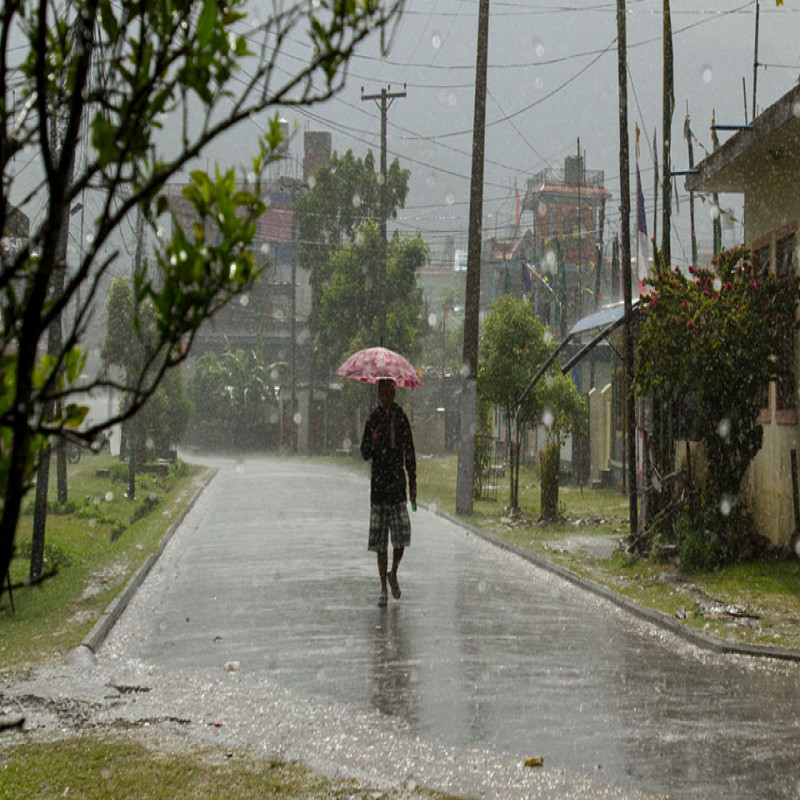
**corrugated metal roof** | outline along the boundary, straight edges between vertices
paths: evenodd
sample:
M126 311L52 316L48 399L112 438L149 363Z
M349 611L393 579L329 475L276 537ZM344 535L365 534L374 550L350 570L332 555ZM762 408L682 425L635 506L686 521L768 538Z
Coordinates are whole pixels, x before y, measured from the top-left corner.
M619 321L624 317L625 310L624 303L618 303L601 309L594 313L583 318L576 323L570 331L570 337L592 330L600 329Z

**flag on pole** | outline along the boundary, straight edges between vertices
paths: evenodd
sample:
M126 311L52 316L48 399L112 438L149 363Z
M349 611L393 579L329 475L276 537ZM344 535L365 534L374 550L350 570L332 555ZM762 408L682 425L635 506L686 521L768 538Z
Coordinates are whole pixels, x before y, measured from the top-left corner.
M522 266L522 279L523 297L532 294L532 278L531 274L532 268L529 264L523 263Z
M644 281L649 275L648 246L647 227L644 200L638 164L637 165L637 255L638 275L639 297L643 296L648 291Z

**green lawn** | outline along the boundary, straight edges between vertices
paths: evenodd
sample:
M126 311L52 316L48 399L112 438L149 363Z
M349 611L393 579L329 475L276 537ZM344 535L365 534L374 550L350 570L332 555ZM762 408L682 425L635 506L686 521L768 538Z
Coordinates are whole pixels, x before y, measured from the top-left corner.
M168 477L138 476L135 500L127 499L127 468L111 456L87 454L77 465L68 465L68 503L63 508L57 503L55 461L52 466L49 484L50 507L46 525L44 574L55 573L36 586L26 585L30 567L30 549L33 524L33 491L27 495L17 533L15 557L11 565L14 612L7 591L0 597L0 668L46 663L77 646L91 629L98 617L145 559L154 551L172 522L177 519L199 486L198 478L206 469L183 464L172 468ZM110 471L118 480L97 476L97 470Z

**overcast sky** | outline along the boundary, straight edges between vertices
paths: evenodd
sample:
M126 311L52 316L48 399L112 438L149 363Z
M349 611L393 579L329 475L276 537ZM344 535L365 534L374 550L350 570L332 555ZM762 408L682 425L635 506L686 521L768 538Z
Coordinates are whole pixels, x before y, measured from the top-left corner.
M484 214L486 232L512 218L514 184L523 192L528 178L545 167L563 168L565 155L585 151L587 170L602 170L613 198L607 209L607 236L619 230L619 160L616 3L611 0L490 0ZM406 85L407 97L393 101L388 117L388 151L412 172L410 198L397 223L408 234L419 230L435 250L452 234L458 247L466 249L468 220L478 0L408 0L388 57L381 58L376 42L363 48L351 63L347 88L338 98L304 113L293 108L284 115L303 129L331 129L335 151L364 155L369 148L379 154L380 114L375 102L361 100L361 90L373 95L389 84L396 91ZM711 148L710 124L713 111L718 123L739 124L752 117L755 0L672 0L676 103L672 127L673 170L688 168L688 153L683 131L687 105L697 139ZM640 164L651 235L653 211L653 133L661 149L663 0L628 0L629 116L633 159L635 123L642 128ZM761 111L790 89L800 76L800 1L788 0L778 9L774 0L761 0L759 57L758 106ZM673 204L673 261L690 262L688 197L679 178L679 211ZM699 249L712 249L708 205L697 200ZM731 207L740 220L742 203L735 197L723 197L721 205ZM725 232L725 245L741 241L741 225ZM701 148L695 144L695 161L704 157ZM305 47L299 42L294 52L301 57Z

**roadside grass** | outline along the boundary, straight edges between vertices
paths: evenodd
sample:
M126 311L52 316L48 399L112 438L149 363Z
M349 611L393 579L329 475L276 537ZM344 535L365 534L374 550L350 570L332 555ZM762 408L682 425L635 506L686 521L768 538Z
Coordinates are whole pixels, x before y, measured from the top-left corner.
M68 503L63 507L57 501L55 462L51 468L49 487L49 506L46 523L44 575L51 575L38 584L29 586L30 553L33 524L33 491L26 497L17 532L15 555L10 568L14 607L13 612L7 590L0 596L0 668L14 668L51 663L79 644L114 597L119 593L133 573L156 548L170 525L185 507L198 486L198 477L206 468L182 464L171 468L168 477L137 476L136 499L127 499L127 467L108 454L86 454L77 465L68 465ZM97 470L108 470L112 477L99 477Z
M520 515L513 517L508 512L509 490L507 474L498 478L496 500L475 499L470 517L455 514L457 456L418 458L418 498L433 510L439 510L576 573L650 608L675 618L692 627L723 640L736 643L768 645L800 650L800 560L793 558L754 560L731 565L713 572L683 574L675 563L628 555L617 546L629 535L628 496L614 490L560 486L559 502L562 518L554 523L540 522L538 469L526 464L520 475Z
M328 779L317 775L301 765L272 760L259 760L247 753L197 747L189 752L158 751L125 733L108 731L102 737L92 734L44 744L30 742L0 750L0 796L25 800L48 800L55 797L79 797L85 800L172 800L177 797L204 798L208 800L237 800L293 798L297 800L370 800L377 797L387 800L412 797L445 800L450 796L422 789L376 792L353 781Z

